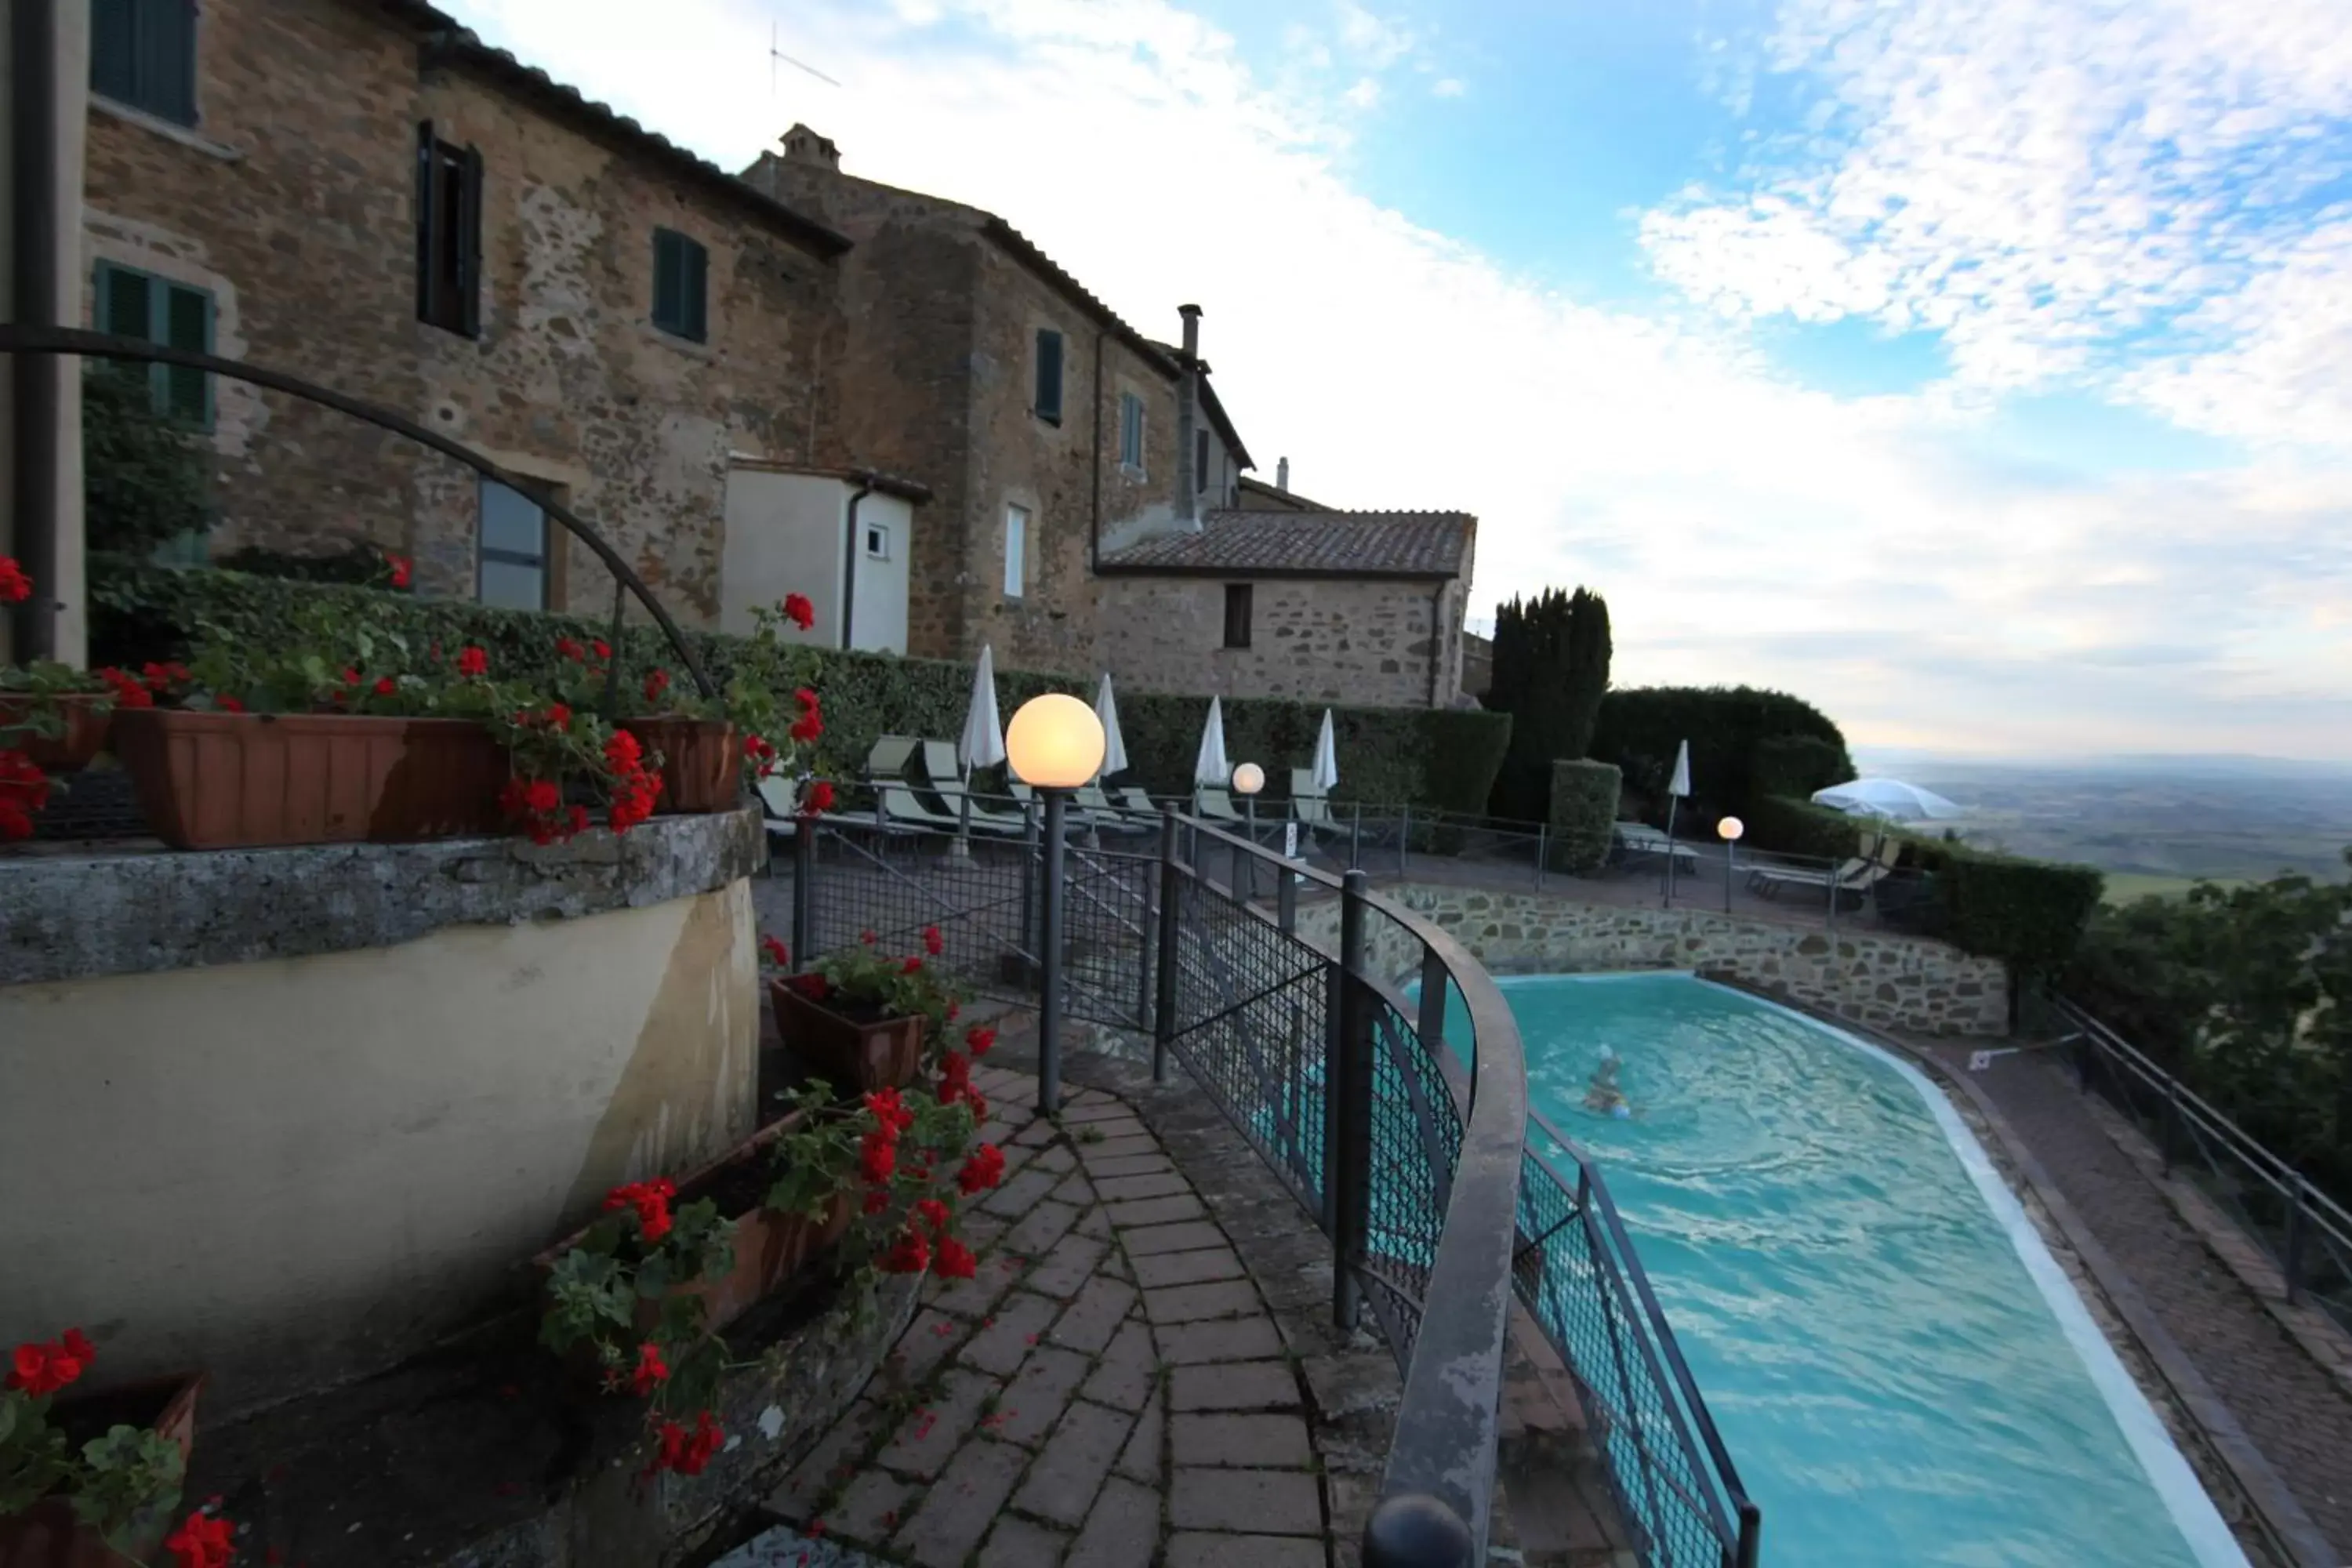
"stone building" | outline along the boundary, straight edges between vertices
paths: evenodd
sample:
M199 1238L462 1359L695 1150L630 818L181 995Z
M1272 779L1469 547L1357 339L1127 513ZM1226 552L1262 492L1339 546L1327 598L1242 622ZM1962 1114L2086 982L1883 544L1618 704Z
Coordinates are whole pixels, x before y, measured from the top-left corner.
M820 469L848 463L822 377L840 351L840 234L467 35L442 13L408 0L126 0L123 30L100 29L92 52L85 217L87 319L99 329L250 360L388 408L476 448L530 483L518 493L367 424L249 384L157 368L153 396L207 427L218 455L216 552L247 544L312 552L363 539L414 556L420 592L535 607L601 610L612 603L609 574L546 518L535 498L558 499L597 527L685 622L719 624L730 466L735 458Z
M832 373L843 442L866 462L920 478L934 493L909 564L908 648L913 654L970 658L989 644L1004 665L1084 672L1098 661L1094 568L1100 552L1190 521L1187 491L1198 451L1182 353L1148 340L999 216L842 173L838 148L805 126L796 126L744 174L746 181L836 229L854 243L840 263L845 342Z
M1287 511L1269 510L1220 510L1203 514L1199 530L1164 533L1108 556L1101 563L1100 616L1106 662L1114 674L1147 689L1290 698L1378 706L1455 706L1461 689L1463 626L1475 552L1475 519L1460 512Z

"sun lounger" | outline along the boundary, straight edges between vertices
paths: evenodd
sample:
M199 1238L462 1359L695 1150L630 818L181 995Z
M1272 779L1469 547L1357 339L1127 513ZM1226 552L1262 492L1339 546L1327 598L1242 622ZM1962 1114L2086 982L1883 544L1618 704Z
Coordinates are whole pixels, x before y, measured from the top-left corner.
M939 796L948 813L961 823L969 795L953 743L929 740L921 742L921 759L930 789ZM1018 814L1003 812L982 805L975 796L968 800L971 828L1009 837L1024 834L1026 825Z
M1130 814L1110 799L1097 784L1080 786L1074 794L1074 801L1101 830L1116 832L1133 832L1150 829L1156 825L1155 821L1139 818Z
M1696 872L1699 858L1694 847L1685 842L1671 839L1664 832L1640 823L1618 822L1612 826L1612 839L1617 857L1622 864L1663 858L1671 854L1678 868Z
M1777 898L1781 892L1796 889L1819 890L1842 901L1852 896L1857 901L1887 876L1890 868L1874 859L1858 858L1843 863L1834 872L1801 868L1762 868L1750 874L1749 888L1765 898Z
M1290 775L1290 795L1291 816L1307 835L1341 832L1341 826L1331 815L1328 794L1315 785L1312 769L1292 769Z
M1194 812L1204 821L1228 826L1246 826L1249 821L1234 805L1228 790L1223 785L1196 784L1194 795Z
M1007 787L1013 797L1025 808L1034 814L1042 827L1045 805L1032 786L1017 779L1009 781ZM1085 831L1096 826L1092 816L1082 807L1073 805L1065 807L1065 833Z

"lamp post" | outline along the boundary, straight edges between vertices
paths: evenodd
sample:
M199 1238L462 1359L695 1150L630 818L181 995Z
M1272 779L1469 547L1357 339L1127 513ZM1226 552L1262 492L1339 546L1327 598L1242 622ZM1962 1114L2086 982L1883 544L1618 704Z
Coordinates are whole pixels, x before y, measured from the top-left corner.
M1013 774L1040 793L1044 805L1044 829L1042 994L1039 1016L1039 1112L1051 1116L1059 1113L1065 822L1068 795L1097 775L1104 760L1106 739L1102 724L1087 703L1066 694L1047 694L1032 700L1015 712L1005 733L1006 758Z
M1717 824L1717 831L1726 847L1725 909L1727 915L1733 910L1733 880L1737 842L1744 834L1744 825L1738 817L1727 816Z
M1234 767L1230 785L1244 800L1249 843L1254 852L1256 840L1255 802L1265 784L1264 769L1255 763L1245 762ZM1253 853L1245 858L1247 885L1241 894L1245 902L1255 897L1255 857Z

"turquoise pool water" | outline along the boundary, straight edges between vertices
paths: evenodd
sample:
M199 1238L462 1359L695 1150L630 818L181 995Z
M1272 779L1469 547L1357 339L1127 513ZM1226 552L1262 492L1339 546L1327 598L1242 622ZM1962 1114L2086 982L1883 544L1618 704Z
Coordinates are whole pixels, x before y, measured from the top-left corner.
M1535 1105L1596 1157L1746 1487L1763 1510L1765 1563L1829 1568L1936 1564L1986 1568L2241 1568L2245 1561L2199 1485L1971 1136L1916 1068L1795 1015L1683 975L1507 979L1502 984L1524 1037ZM1615 1049L1634 1116L1621 1121L1585 1111L1580 1101L1603 1045Z

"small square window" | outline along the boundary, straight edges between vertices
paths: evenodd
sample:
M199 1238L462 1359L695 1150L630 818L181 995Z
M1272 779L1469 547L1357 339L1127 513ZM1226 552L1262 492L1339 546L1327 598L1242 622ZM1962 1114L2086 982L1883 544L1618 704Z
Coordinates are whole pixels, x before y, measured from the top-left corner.
M1131 393L1121 392L1119 404L1120 462L1127 468L1140 472L1144 467L1144 405L1141 398Z
M1024 596L1026 535L1030 514L1025 509L1013 504L1006 510L1003 591L1006 598L1016 599Z
M864 552L867 558L886 561L890 558L890 536L887 525L869 523L864 526Z
M508 608L538 610L548 608L549 533L546 514L533 496L486 478L479 482L479 513L478 553L478 600L484 605Z
M707 248L692 238L672 230L656 228L654 233L654 285L652 320L655 326L672 334L698 343L707 341Z
M479 336L480 219L484 166L478 150L438 140L429 121L418 125L417 166L417 314L420 321L467 337Z
M1252 615L1254 593L1252 584L1238 584L1226 585L1224 603L1224 647L1244 649L1251 647Z
M196 124L196 0L92 0L89 16L90 90L113 101L181 126Z
M215 301L210 292L109 262L100 262L94 275L94 326L100 332L202 353L213 351ZM147 380L154 410L198 428L210 428L213 417L211 375L189 367L154 363L142 366L125 365L114 374Z

